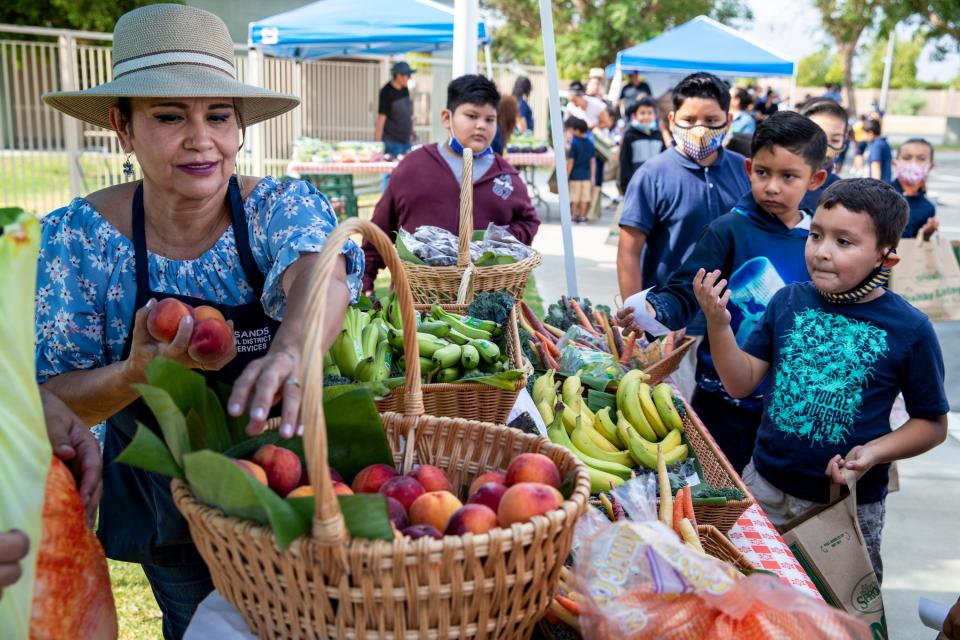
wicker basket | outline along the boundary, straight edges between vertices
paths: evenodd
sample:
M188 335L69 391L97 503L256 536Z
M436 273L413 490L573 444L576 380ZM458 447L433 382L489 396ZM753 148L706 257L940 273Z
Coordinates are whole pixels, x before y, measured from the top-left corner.
M514 389L509 391L481 383L426 384L422 386L424 410L428 415L458 417L485 422L505 423L521 389L525 387L527 382L527 374L517 381ZM508 319L506 351L511 368L525 370L519 339L515 309ZM378 410L382 412L391 411L403 411L405 392L404 387L397 387L387 397L377 401ZM443 305L444 309L453 313L465 314L467 306L462 305ZM418 311L429 312L430 305L415 305Z
M471 300L474 292L505 290L518 300L522 298L530 274L542 261L539 253L511 264L478 267L471 264L469 246L473 231L473 168L472 151L466 147L463 154L463 163L458 232L459 230L458 262L456 266L429 266L403 261L402 265L407 274L414 302L420 304L429 304L436 302L443 304L466 303Z
M587 473L570 452L545 440L494 424L424 415L410 292L389 239L370 222L351 219L335 228L321 252L309 295L304 346L302 418L306 428L304 443L316 508L312 531L281 552L270 529L223 513L197 501L184 481L172 482L175 503L189 523L192 536L221 594L240 611L250 628L262 638L386 639L527 638L556 590L563 561L570 552L575 520L585 511L590 482ZM529 521L480 535L448 536L441 540L398 538L390 542L349 539L330 478L322 395L322 338L325 311L322 302L340 248L351 234L360 232L370 240L391 267L403 317L405 350L408 362L404 414L388 413L381 415L396 460L408 469L413 462L433 463L446 471L455 487L467 483L484 471L505 469L516 454L531 451L549 455L563 475L576 470L574 493L559 508Z
M684 432L702 468L704 478L712 487L736 487L745 493L747 499L734 501L730 500L723 506L716 506L694 503L694 510L698 524L712 525L725 534L731 529L742 514L754 501L740 477L734 470L690 405L685 400L686 414L684 421Z
M651 376L647 382L652 386L658 384L677 370L681 362L696 340L694 337L686 336L681 342L672 352L658 361L648 367L644 368L644 372Z
M705 552L711 556L729 563L742 573L748 575L756 571L756 567L752 565L746 557L720 530L713 526L697 524L698 534Z

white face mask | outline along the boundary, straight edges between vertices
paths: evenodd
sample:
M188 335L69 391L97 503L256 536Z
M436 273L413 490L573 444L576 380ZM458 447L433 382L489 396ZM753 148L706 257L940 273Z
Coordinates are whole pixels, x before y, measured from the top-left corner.
M415 79L411 77L408 81L407 86L408 90L412 92L416 89L417 83L416 79Z

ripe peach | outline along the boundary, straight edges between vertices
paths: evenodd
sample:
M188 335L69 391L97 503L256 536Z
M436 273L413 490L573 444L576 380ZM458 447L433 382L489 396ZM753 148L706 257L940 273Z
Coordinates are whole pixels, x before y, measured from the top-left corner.
M529 521L534 515L541 515L558 507L559 503L555 492L551 486L540 483L520 482L510 487L502 497L498 509L498 518L501 526L507 527L515 523Z
M313 489L310 485L302 485L297 487L290 492L284 497L291 498L308 497L312 497L315 495Z
M197 362L204 363L212 363L221 360L232 348L234 341L234 332L224 321L214 318L207 318L196 322L188 348L188 355Z
M399 475L397 471L391 466L384 464L374 464L364 468L356 475L352 483L352 488L355 493L377 493L382 485L388 480Z
M259 448L252 457L252 461L260 465L265 470L270 487L283 497L299 485L302 472L302 467L298 456L288 449L268 444Z
M193 312L194 318L196 322L209 318L215 318L225 323L225 319L221 312L215 308L207 305L202 305L194 308Z
M427 492L432 491L448 491L452 492L452 487L450 482L445 473L439 468L433 465L426 464L422 464L414 467L407 475L417 481Z
M412 539L417 539L426 536L436 539L442 539L443 535L441 532L431 525L414 525L406 527L402 531L403 535L411 538Z
M480 485L487 483L497 483L506 486L506 473L499 471L490 471L481 474L474 479L469 488L468 495L472 495Z
M502 484L491 482L487 482L477 487L470 495L467 501L468 504L480 504L486 506L495 512L498 510L499 504L503 495L507 490L506 486Z
M409 521L406 509L399 501L391 497L386 497L387 508L388 516L391 521L393 528L401 530L409 526Z
M391 498L393 498L400 502L404 509L409 509L415 500L425 493L423 486L413 478L408 476L399 476L387 480L380 488L379 493Z
M234 459L233 463L254 477L264 485L269 486L268 480L265 470L259 465L248 460Z
M158 301L149 312L147 318L147 331L156 340L168 343L172 342L177 333L182 318L193 313L192 307L172 298L165 298Z
M416 525L423 524L431 525L439 531L445 530L448 522L453 513L463 506L459 499L450 492L442 491L436 491L423 494L415 500L409 509L409 516L411 523Z
M354 493L350 487L344 483L336 481L333 481L333 490L336 495L354 495Z
M552 460L543 454L533 453L523 453L516 457L509 465L506 475L506 483L508 487L518 483L529 482L547 484L557 488L562 484L559 472Z
M497 514L489 507L479 504L467 504L459 509L451 516L444 533L448 535L462 535L466 533L481 534L497 527L498 523Z

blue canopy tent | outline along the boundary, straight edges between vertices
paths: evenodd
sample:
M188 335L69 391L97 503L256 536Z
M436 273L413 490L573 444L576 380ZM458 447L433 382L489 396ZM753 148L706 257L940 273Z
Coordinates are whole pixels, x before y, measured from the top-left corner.
M452 48L454 29L454 12L452 8L429 0L320 0L303 7L250 23L248 44L271 56L310 59L338 56L365 55L392 55L413 52L426 52ZM481 44L489 42L485 24L478 22L478 36Z
M622 73L636 71L651 76L652 84L661 84L660 90L666 89L672 80L697 71L704 71L725 77L752 77L795 76L795 62L731 28L705 16L699 16L652 39L619 52L615 63L607 66L607 73L617 83ZM661 92L654 87L655 94Z

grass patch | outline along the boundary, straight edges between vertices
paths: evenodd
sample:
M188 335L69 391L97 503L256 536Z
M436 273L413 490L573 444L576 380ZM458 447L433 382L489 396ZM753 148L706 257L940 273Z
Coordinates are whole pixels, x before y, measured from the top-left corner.
M112 587L116 605L120 640L142 640L162 638L162 615L157 605L148 582L139 564L108 560Z

